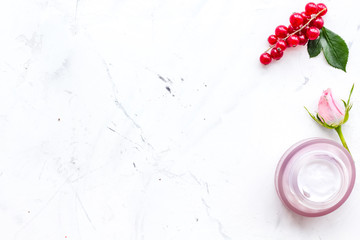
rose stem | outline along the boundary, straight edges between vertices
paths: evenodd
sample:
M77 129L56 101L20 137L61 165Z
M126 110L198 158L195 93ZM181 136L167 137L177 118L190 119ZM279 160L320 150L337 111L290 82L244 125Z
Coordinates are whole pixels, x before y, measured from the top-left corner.
M338 134L341 141L343 145L349 152L351 154L348 147L344 137L341 129L341 125L336 128L335 129Z

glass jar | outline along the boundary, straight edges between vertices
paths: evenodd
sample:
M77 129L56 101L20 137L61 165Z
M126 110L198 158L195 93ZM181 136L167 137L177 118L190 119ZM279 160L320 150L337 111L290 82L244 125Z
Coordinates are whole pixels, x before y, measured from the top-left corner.
M339 208L348 198L353 188L356 174L354 162L349 152L342 146L338 143L332 140L320 138L313 138L311 139L306 139L295 144L286 151L280 160L277 167L275 177L275 184L278 195L281 200L286 207L298 214L309 217L315 217L327 214Z

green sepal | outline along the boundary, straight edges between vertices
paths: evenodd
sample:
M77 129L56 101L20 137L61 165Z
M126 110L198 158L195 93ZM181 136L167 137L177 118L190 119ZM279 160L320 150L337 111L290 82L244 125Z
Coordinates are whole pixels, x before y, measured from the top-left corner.
M313 120L319 124L320 125L326 127L317 114L316 118L313 114L312 115L306 107L304 107Z
M353 84L351 89L347 103L347 105L349 105L351 96L354 88L354 84Z
M354 88L354 84L353 84L349 95L348 102L347 100L346 104L344 100L341 100L344 102L345 106L345 114L344 119L342 123L342 124L346 123L349 117L349 113L353 105L354 104L350 103L351 96Z
M322 122L322 126L323 126L330 129L334 129L341 125L342 124L335 125L331 125L327 124L323 118L317 114L317 118Z

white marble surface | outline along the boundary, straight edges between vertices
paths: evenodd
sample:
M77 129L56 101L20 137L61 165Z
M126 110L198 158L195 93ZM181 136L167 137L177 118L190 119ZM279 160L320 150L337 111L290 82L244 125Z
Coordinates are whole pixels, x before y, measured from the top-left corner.
M306 218L295 215L284 208L276 194L273 182L276 165L283 152L294 143L307 137L323 137L338 140L335 133L318 126L305 112L303 105L315 110L321 91L331 86L336 95L346 99L352 83L356 84L353 96L354 105L348 123L342 128L358 167L360 159L360 67L360 20L358 16L359 1L351 0L325 2L330 10L324 18L325 26L342 36L349 45L350 53L347 73L331 68L322 56L310 60L304 47L287 50L282 60L265 67L259 64L258 57L267 47L266 39L278 24L287 24L290 13L303 10L306 1L265 0L245 1L227 0L77 0L15 0L0 2L1 38L0 43L0 209L1 239L28 240L70 239L79 240L162 240L315 239L360 239L360 183L358 179L350 199L336 212L320 218Z

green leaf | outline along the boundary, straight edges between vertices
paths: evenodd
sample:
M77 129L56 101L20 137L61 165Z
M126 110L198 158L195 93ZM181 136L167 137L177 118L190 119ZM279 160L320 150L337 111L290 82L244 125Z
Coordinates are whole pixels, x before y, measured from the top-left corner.
M320 53L322 48L320 40L321 36L321 31L320 33L320 37L319 37L315 40L309 40L307 46L307 50L310 57L311 58L318 56Z
M346 63L347 65L349 51L347 46L344 40L338 35L328 29L324 27L321 29L321 33L319 39L320 39L320 43L326 59L329 64L334 67L342 70L346 72Z

